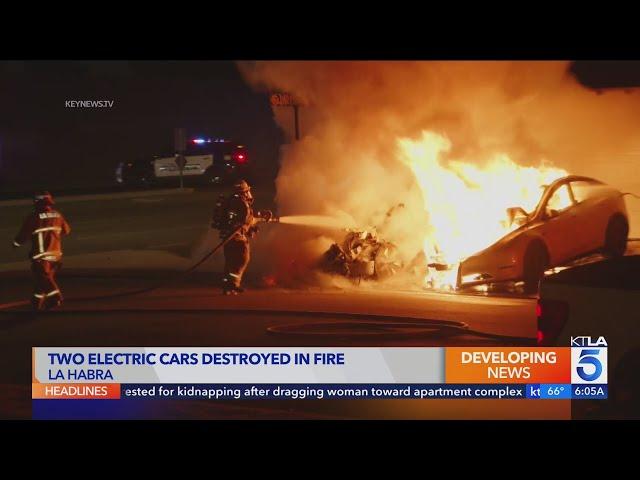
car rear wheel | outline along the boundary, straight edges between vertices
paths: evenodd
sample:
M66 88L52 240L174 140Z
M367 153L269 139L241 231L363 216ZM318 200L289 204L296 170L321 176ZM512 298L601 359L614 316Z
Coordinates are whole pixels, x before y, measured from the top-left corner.
M523 276L524 288L524 292L528 294L538 293L539 283L543 276L545 271L548 267L549 261L548 255L546 249L543 244L536 242L529 246L525 254L524 261L524 271Z
M626 219L621 216L614 216L609 221L605 235L605 240L604 253L609 256L614 257L618 257L623 256L626 251L627 246L628 232L629 228Z
M140 185L144 188L151 188L155 187L156 183L154 179L150 176L144 176L140 178Z

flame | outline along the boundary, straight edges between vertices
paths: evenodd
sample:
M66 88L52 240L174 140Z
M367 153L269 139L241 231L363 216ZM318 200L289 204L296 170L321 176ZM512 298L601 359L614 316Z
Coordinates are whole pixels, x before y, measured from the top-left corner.
M451 143L446 137L426 130L418 140L403 138L398 140L400 160L410 168L421 190L424 206L428 216L429 227L424 242L424 251L429 261L454 265L466 257L486 248L517 227L509 222L507 211L509 207L521 207L527 212L532 213L540 199L544 186L559 178L567 175L566 171L543 164L539 168L519 166L505 154L496 154L484 167L460 161L443 161L441 156L451 150ZM455 269L440 273L436 287L449 287L455 284ZM568 194L566 198L560 196L553 208L561 208L569 201Z

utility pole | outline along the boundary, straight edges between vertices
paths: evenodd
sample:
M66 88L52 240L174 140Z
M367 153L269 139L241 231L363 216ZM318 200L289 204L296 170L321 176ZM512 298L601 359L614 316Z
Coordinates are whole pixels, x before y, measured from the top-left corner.
M184 168L186 164L186 159L184 155L186 148L186 132L184 128L175 128L174 133L175 161L175 162L179 169L180 185L180 189L184 188L183 174Z

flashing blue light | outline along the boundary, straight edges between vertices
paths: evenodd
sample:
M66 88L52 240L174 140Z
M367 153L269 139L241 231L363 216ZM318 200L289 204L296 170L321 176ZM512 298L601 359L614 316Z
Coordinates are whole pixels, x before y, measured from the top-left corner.
M207 143L224 143L228 141L226 139L218 138L214 139L194 138L196 139L192 139L192 143L199 145L201 145Z

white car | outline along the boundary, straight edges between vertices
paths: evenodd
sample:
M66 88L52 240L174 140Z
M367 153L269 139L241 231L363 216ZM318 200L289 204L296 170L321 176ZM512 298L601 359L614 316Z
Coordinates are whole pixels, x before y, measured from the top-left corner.
M525 293L535 293L545 271L594 252L603 252L609 256L621 256L625 253L629 229L628 216L623 194L617 190L595 179L579 176L568 176L557 180L546 187L534 211L528 213L518 207L508 209L512 224L518 227L486 249L463 260L458 269L457 288L485 284L513 281L523 281Z
M538 321L538 344L542 346L571 346L571 337L587 336L594 338L604 337L608 345L607 349L609 396L615 410L614 416L640 416L640 255L631 255L574 266L545 277L541 282L537 309Z

